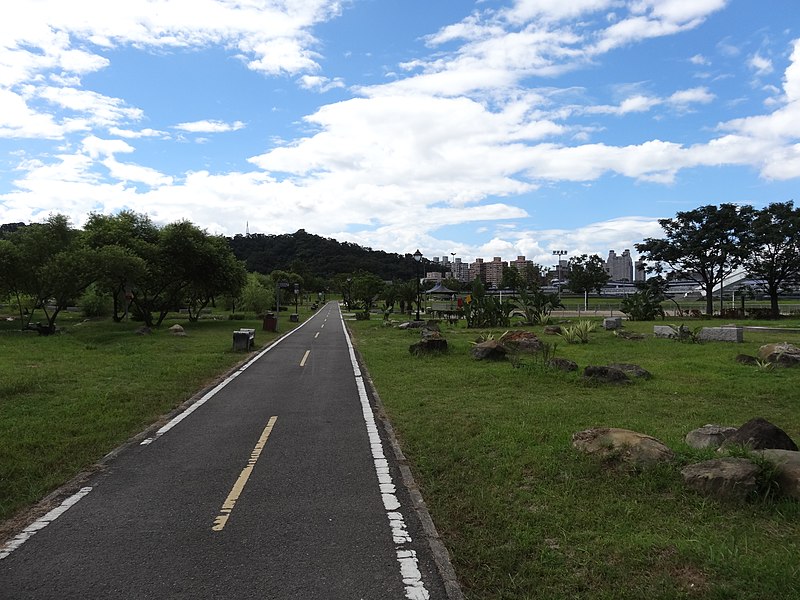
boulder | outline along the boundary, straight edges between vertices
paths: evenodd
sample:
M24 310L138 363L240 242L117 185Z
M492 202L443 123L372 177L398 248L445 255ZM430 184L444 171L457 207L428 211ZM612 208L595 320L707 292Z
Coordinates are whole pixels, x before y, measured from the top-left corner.
M448 342L439 335L438 337L424 338L418 342L409 346L410 353L414 355L433 354L440 354L448 351Z
M559 357L554 357L547 361L547 366L551 368L566 372L578 371L578 365L573 361L565 358Z
M543 333L547 335L558 335L562 332L562 328L558 325L548 325L543 328Z
M794 442L784 431L773 424L762 418L758 417L751 420L744 424L721 445L720 450L737 445L744 446L752 450L769 449L780 449L797 451L798 447Z
M420 332L422 339L440 339L442 336L441 331L438 326L434 327L427 326L420 328Z
M583 374L583 379L598 383L604 383L625 384L630 383L630 380L624 371L607 366L594 366L590 365L585 367Z
M713 424L708 424L689 432L686 436L685 441L690 447L698 449L709 448L718 449L724 441L738 430L734 427L724 426Z
M495 340L489 340L474 345L471 350L472 357L477 360L503 360L506 358L507 350L502 344Z
M142 326L135 331L136 335L148 335L152 334L152 329L146 326Z
M626 332L621 330L617 330L613 333L619 338L627 340L641 340L645 339L645 335L641 333L630 332Z
M684 482L686 486L702 494L722 499L740 501L756 490L757 484L756 477L760 470L758 466L749 460L744 458L726 457L689 465L681 470Z
M800 501L800 452L794 451L774 449L766 449L755 452L762 456L775 466L775 477L780 489L783 494Z
M675 455L672 450L659 440L651 436L625 429L615 428L594 428L575 433L572 437L572 444L577 450L606 459L616 459L627 465L634 467L644 467L673 460Z
M175 324L168 329L171 335L176 336L180 336L184 337L187 335L183 327L179 324Z
M763 361L772 363L781 366L796 366L800 365L800 348L792 344L785 342L769 344L760 347L758 353L758 358Z
M638 365L626 363L615 363L609 365L609 368L620 370L630 377L650 380L652 377L651 373Z
M507 348L517 352L532 353L538 353L542 348L542 343L534 333L527 331L511 331L504 334L501 339L502 344Z
M425 321L408 321L400 324L398 327L400 329L406 329L421 328L425 325Z
M603 319L603 328L606 330L619 330L622 326L622 317L608 317Z

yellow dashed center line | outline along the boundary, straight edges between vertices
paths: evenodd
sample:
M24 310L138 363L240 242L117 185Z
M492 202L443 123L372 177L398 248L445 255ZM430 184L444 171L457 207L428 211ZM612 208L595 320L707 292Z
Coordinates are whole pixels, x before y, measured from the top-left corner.
M237 500L240 496L250 476L272 430L277 419L277 416L272 416L268 422L251 454L250 459L238 478L221 508L220 513L215 519L212 528L213 531L221 531L225 526Z

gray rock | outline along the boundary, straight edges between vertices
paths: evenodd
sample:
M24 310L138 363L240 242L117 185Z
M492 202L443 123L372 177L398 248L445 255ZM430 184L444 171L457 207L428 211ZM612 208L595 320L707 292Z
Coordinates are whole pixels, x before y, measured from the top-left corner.
M705 461L687 466L681 470L684 482L688 487L702 494L721 499L739 501L743 500L749 495L756 490L757 482L756 477L759 472L759 467L749 460L744 458L727 457Z
M500 341L507 349L518 352L531 353L533 354L541 351L542 347L542 343L534 333L527 331L509 331L503 335Z
M609 368L617 369L623 372L630 377L638 378L650 380L652 377L651 373L638 365L626 363L615 363L609 365Z
M473 345L471 351L472 357L477 360L502 360L506 359L507 349L496 340L490 340Z
M603 319L603 325L604 329L609 330L616 330L622 327L622 317L609 317Z
M547 361L547 365L548 367L566 372L572 372L578 370L578 365L573 361L565 358L559 357L555 357Z
M136 335L148 335L152 334L152 329L146 326L142 326L135 331Z
M773 449L766 449L755 452L762 456L776 467L776 480L782 493L785 495L800 501L800 452L787 450Z
M758 353L758 358L763 361L772 363L781 366L796 366L800 365L800 348L792 344L785 342L769 344L760 347Z
M753 450L766 449L770 448L797 451L798 447L790 437L781 429L763 418L759 417L751 420L744 424L733 434L725 440L719 450L723 450L731 446L740 445Z
M562 332L562 328L558 325L548 325L543 328L543 333L547 335L558 335Z
M733 327L727 326L725 327L704 327L698 335L698 339L702 341L721 341L739 343L743 342L743 328L734 326Z
M676 330L669 326L665 326L656 325L654 328L654 336L658 338L670 338L668 339L677 338Z
M708 424L689 432L686 436L685 441L690 447L699 449L706 448L711 448L715 449L720 447L724 441L737 431L737 428L712 424Z
M672 450L659 440L651 436L625 429L615 428L594 428L575 433L572 438L573 447L582 452L602 458L617 460L626 465L636 467L645 467L673 460L675 456Z
M604 383L625 384L630 383L630 380L624 371L607 366L594 366L590 365L585 367L583 374L583 379L597 383Z

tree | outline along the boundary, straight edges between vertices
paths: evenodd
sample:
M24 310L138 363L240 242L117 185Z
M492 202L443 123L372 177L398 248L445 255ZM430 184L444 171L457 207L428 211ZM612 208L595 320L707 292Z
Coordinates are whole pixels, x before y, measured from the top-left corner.
M368 314L373 301L383 292L385 285L382 279L371 273L361 272L356 274L352 279L352 285L351 292L353 300L357 303L363 306L364 314Z
M516 267L510 266L503 266L501 281L499 285L500 289L517 291L522 289L527 286L523 275Z
M247 273L243 262L236 259L225 238L218 236L208 236L195 251L194 263L201 268L192 271L189 284L186 288L185 299L189 312L189 321L196 321L199 317L200 312L207 306L214 303L215 298L223 295L238 296L247 281Z
M153 275L152 268L148 272L148 267L157 255L157 249L160 233L148 216L128 211L122 211L114 215L104 215L90 212L83 234L85 243L90 247L103 250L103 259L99 267L99 286L113 297L113 320L118 323L125 317L135 287L148 277Z
M778 318L780 313L778 302L779 294L786 285L797 283L800 278L800 208L795 208L792 201L781 203L774 203L756 212L750 224L752 236L748 254L743 263L750 277L763 280L771 302L771 310L773 318Z
M244 309L259 314L266 312L269 308L275 304L275 290L273 282L264 275L253 273L247 274L247 280L241 292L241 304Z
M60 312L77 299L97 278L98 253L94 250L83 246L79 231L71 227L68 218L62 214L51 215L44 223L29 225L10 234L8 240L17 247L17 258L20 262L15 269L20 278L15 284L18 299L25 293L33 298L33 308L23 326L28 326L32 320L35 310L42 309L48 324L36 327L41 334L54 333L56 319Z
M573 292L582 294L594 290L599 294L603 287L610 280L610 276L606 271L604 262L597 254L591 255L584 254L580 256L571 258L567 265L569 281L568 288Z
M706 314L713 315L713 288L740 267L746 258L750 243L749 224L754 213L751 206L739 207L733 204L705 205L691 211L679 212L674 219L660 219L659 223L664 231L665 238L648 238L635 246L646 260L657 263L649 270L662 273L666 264L671 270L681 272L701 285L706 296Z

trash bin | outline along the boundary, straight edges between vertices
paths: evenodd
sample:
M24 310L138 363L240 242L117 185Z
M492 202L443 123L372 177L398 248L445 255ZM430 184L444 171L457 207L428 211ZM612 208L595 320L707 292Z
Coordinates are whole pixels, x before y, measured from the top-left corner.
M289 315L290 318L290 322L299 322L299 315L296 313L294 313Z
M277 320L274 313L266 313L263 320L263 330L267 331L276 332L277 330Z

